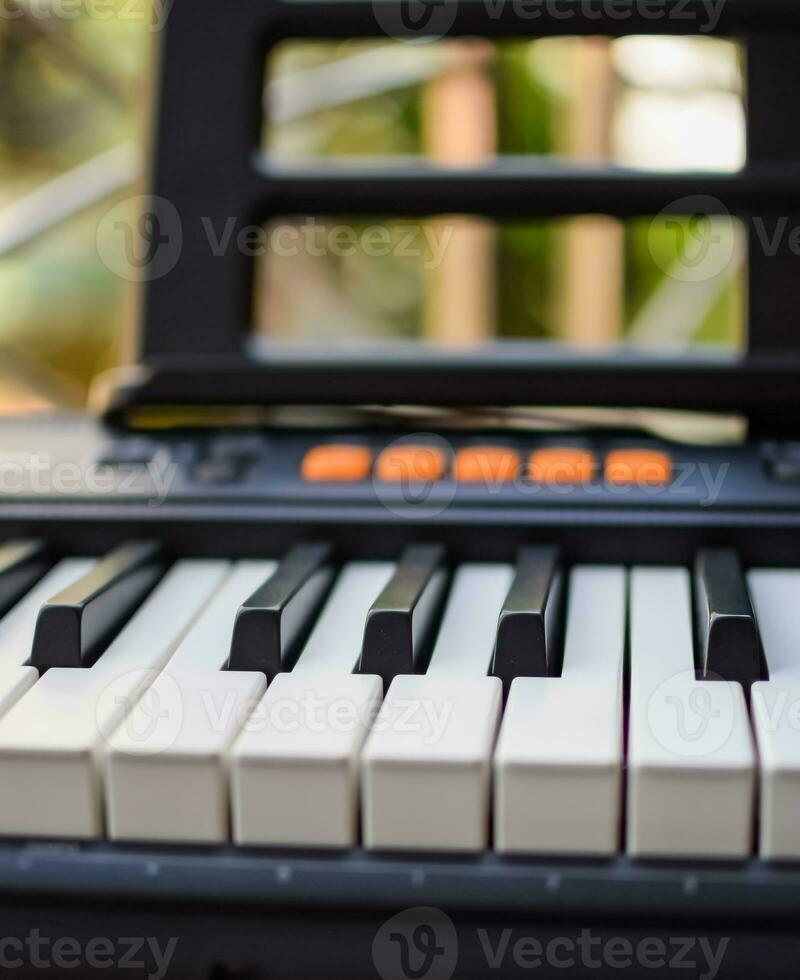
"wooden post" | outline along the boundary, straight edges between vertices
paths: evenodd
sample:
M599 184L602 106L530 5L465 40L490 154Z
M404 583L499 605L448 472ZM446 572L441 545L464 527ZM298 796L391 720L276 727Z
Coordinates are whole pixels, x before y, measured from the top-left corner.
M432 230L442 247L441 261L427 273L423 317L423 335L428 341L445 346L462 347L478 344L495 336L496 305L495 284L496 234L492 222L456 214L431 220ZM422 111L424 152L432 162L447 167L474 167L496 156L496 117L494 84L486 69L493 53L491 45L483 41L468 40L448 44L448 54L453 57L454 67L427 85L423 95Z
M567 226L564 244L565 259L562 278L561 333L564 340L573 346L592 347L607 345L617 340L622 330L624 285L624 228L618 219L597 215L572 219ZM576 55L577 90L568 148L571 157L586 161L607 161L611 155L611 139L615 82L610 47L612 42L607 38L584 38L579 40Z

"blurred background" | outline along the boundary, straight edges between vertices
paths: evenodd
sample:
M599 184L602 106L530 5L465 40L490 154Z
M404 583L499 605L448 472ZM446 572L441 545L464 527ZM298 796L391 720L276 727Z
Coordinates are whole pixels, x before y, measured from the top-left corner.
M465 349L490 342L555 340L590 348L620 344L684 351L703 344L736 351L745 345L744 232L734 219L677 219L668 214L621 222L597 214L563 221L496 224L465 214L411 221L388 215L366 220L346 215L284 215L266 225L258 252L252 330L259 347L321 345L344 350L410 342ZM483 41L283 43L265 63L263 149L288 167L358 158L359 165L379 168L422 157L437 166L474 168L500 156L568 157L578 165L605 162L641 169L734 171L744 164L745 131L741 50L719 38L623 38L559 38L492 44ZM75 17L43 16L44 1L5 0L0 22L0 401L5 411L49 405L83 407L95 377L131 357L136 303L129 284L112 272L121 239L102 241L104 214L136 196L152 88L153 48L159 37L125 0L108 0L103 18L75 4Z

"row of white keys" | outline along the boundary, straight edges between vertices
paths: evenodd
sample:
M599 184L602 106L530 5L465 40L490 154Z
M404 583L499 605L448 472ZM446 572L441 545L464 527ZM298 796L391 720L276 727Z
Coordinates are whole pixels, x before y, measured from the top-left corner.
M603 855L615 852L619 845L623 740L623 678L627 601L626 571L621 567L575 567L570 576L563 667L561 677L526 677L513 680L505 709L494 760L494 815L495 849L501 852Z
M634 568L631 573L630 620L631 665L628 762L627 851L637 857L742 859L750 853L754 786L754 754L743 689L736 683L695 679L689 574L684 568Z
M100 766L107 739L166 660L228 569L228 562L190 560L177 562L92 668L52 668L22 696L0 722L0 832L8 834L76 838L96 837L102 833L102 784Z
M0 718L39 679L38 670L26 664L30 658L32 640L39 610L44 603L91 570L97 560L93 559L70 558L62 560L22 597L18 602L0 621Z
M229 812L225 755L266 687L266 677L260 672L222 670L228 659L237 608L275 572L276 562L255 560L237 562L166 664L122 724L110 735L106 763L106 797L108 832L112 839L147 841L221 842L229 838Z
M231 786L234 841L247 845L345 847L356 843L358 828L358 756L382 694L380 677L352 673L359 655L368 611L394 573L396 565L386 562L354 562L344 567L293 671L276 676L235 744L231 756Z
M499 614L515 573L511 565L465 564L457 570L427 674L396 677L392 683L362 755L362 830L364 846L371 849L472 851L486 847L488 837L491 758L501 709L502 689L501 679L487 676L495 640Z
M748 582L761 636L770 680L755 683L751 690L751 709L760 762L759 854L766 860L800 860L800 571L789 569L757 569L748 573Z

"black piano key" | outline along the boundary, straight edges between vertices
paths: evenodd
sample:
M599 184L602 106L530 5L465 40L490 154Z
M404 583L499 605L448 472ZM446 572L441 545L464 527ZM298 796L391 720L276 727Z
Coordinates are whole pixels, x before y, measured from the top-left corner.
M41 671L54 667L79 667L91 664L158 580L163 570L159 544L154 541L133 541L122 544L107 555L88 573L46 602L39 611L35 629L30 663Z
M36 581L42 576L49 566L44 542L39 540L12 540L0 546L0 614L4 613Z
M552 676L558 673L561 626L560 621L561 575L557 548L548 546L522 548L518 557L515 577L499 617L497 635L490 673L502 679L506 694L514 677L537 677Z
M418 544L410 546L403 552L394 575L372 605L366 620L363 645L358 665L358 672L381 676L385 690L397 674L413 674L421 668L430 646L437 611L443 596L447 575L443 564L445 553L444 548L435 544Z
M228 669L234 670L261 671L270 679L287 667L299 642L306 634L327 592L333 577L332 550L327 543L304 543L293 548L279 564L275 572L239 609L235 618Z
M746 689L762 675L762 659L760 638L742 567L736 552L732 550L709 549L698 552L695 564L695 619L700 671L702 676L740 682Z

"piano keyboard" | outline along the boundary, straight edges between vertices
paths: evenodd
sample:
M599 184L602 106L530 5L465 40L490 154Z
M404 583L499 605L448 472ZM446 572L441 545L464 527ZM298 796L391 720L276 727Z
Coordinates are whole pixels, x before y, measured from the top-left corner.
M129 542L97 558L64 558L47 568L37 542L16 541L0 546L0 835L18 837L333 849L357 846L376 851L602 856L625 853L634 858L736 860L754 853L766 860L800 861L800 569L743 568L732 551L703 550L693 567L562 565L555 548L522 548L516 563L465 563L449 569L438 545L412 545L394 561L352 561L335 569L327 545L301 544L280 560L181 559L169 566L153 542Z

